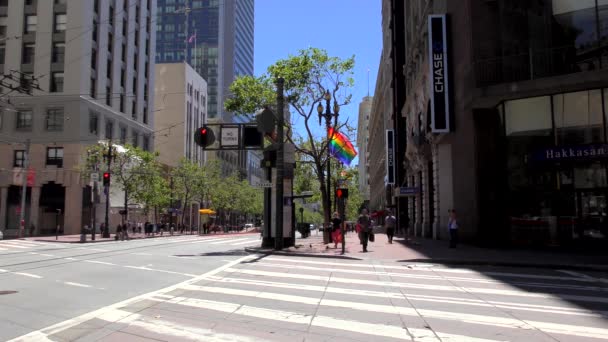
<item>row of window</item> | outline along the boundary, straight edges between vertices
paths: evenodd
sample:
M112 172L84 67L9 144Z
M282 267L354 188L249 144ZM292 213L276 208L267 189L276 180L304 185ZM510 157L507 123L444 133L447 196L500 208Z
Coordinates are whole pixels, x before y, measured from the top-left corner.
M99 136L99 132L100 118L98 113L91 112L89 116L89 133L94 135ZM114 130L115 124L114 120L106 118L105 121L105 139L115 139ZM118 139L121 144L127 144L127 127L123 125L119 125L119 134ZM139 147L139 138L141 134L133 129L131 131L131 140L130 144L134 146ZM149 151L150 149L150 138L146 135L142 135L142 149Z
M63 168L63 163L64 151L63 147L47 147L46 157L46 161L45 166L55 166L59 168ZM15 150L14 153L13 163L13 167L23 168L25 164L25 150Z
M67 27L67 14L54 14L53 29L55 33L60 33L65 31ZM26 15L24 22L24 28L23 30L25 34L32 34L36 33L37 29L37 15Z
M50 108L46 110L45 117L44 125L45 131L54 132L59 132L63 131L64 125L64 108ZM19 131L31 131L33 128L33 110L19 110L16 114L15 129ZM3 118L4 113L0 113L0 128L2 128Z

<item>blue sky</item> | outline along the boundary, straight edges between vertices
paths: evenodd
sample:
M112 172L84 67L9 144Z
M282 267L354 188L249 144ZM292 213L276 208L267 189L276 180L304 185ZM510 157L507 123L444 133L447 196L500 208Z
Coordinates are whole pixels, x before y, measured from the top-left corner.
M369 70L369 85L370 95L373 95L382 46L381 17L381 0L255 0L255 74L259 75L265 72L268 66L276 61L310 46L327 50L330 56L345 58L355 55L356 60L354 72L355 84L352 103L340 110L340 118L348 116L350 125L356 127L359 103L368 92L368 68ZM298 121L295 126L300 126Z

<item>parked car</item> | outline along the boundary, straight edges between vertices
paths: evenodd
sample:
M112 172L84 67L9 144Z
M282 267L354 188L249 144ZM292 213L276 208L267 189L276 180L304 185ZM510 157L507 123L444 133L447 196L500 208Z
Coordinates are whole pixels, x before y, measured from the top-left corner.
M253 224L249 223L244 225L244 229L246 232L249 231L253 230L254 227Z

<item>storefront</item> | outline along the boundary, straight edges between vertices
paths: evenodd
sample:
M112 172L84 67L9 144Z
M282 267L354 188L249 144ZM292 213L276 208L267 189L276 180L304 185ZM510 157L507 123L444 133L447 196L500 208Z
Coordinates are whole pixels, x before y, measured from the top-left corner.
M608 241L608 144L606 127L608 119L608 89L594 89L585 91L507 101L499 106L506 142L506 160L508 196L506 200L511 242L515 244L572 245L605 245Z

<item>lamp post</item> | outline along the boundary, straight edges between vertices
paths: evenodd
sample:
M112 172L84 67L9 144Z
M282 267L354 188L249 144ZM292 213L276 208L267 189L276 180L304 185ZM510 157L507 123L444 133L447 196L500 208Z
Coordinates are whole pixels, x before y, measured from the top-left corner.
M321 125L322 118L325 118L326 124L326 129L328 133L331 126L331 122L332 116L334 119L334 126L337 126L338 117L340 108L335 99L334 98L333 114L330 110L330 105L331 95L328 89L324 95L324 100L326 101L325 112L323 112L324 109L321 101L317 106L317 110L319 117L319 125ZM329 140L333 137L328 137L327 155L326 176L326 191L327 195L326 204L327 212L329 215L325 217L327 225L330 222L329 217L331 212L331 183L330 160L331 158L329 146ZM329 242L328 226L324 231L324 242L327 243Z

